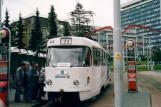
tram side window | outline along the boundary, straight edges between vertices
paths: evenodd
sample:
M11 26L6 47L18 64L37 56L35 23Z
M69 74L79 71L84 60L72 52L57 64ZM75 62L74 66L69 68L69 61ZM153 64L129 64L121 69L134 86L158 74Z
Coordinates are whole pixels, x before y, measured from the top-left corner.
M100 66L100 50L95 48L93 48L93 64L96 66Z
M104 65L104 53L101 49L101 65Z
M84 52L85 55L83 55L87 57L83 57L86 59L83 59L84 63L83 67L84 66L88 66L87 67L91 66L91 51L88 47L88 51L87 49L85 54Z
M106 54L104 51L104 57L105 65L107 65L107 61Z

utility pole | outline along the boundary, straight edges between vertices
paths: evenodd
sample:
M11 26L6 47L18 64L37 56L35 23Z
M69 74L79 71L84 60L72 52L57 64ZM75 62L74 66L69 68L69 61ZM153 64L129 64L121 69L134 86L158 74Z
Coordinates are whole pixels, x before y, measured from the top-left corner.
M113 38L114 42L113 45L114 43L114 55L113 53L114 57L114 84L115 100L115 107L124 107L123 104L123 71L122 73L123 68L121 67L123 67L122 60L123 59L122 56L123 56L122 53L122 41L121 26L120 4L120 0L113 0L114 2L113 1L114 7L114 34Z
M0 0L0 28L2 28L2 0ZM0 45L2 41L2 40L0 37ZM1 59L1 54L0 57Z

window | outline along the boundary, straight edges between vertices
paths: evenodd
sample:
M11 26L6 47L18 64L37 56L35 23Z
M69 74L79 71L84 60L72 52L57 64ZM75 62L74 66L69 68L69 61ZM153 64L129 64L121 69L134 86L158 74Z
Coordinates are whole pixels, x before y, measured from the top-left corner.
M100 49L94 48L93 49L93 64L96 66L100 66Z
M51 66L68 66L70 65L72 67L86 67L91 66L91 52L90 48L89 48L85 46L69 46L71 47L67 46L56 46L54 47L49 47L48 50L47 60L48 64L46 65Z
M101 50L101 65L104 65L104 59L103 61L104 57L104 52L105 51Z

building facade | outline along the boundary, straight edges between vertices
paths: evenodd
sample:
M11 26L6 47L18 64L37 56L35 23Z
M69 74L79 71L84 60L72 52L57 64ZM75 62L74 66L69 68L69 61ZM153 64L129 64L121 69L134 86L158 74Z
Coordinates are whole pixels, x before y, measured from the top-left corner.
M137 58L139 58L143 55L148 55L149 49L148 47L150 47L150 38L148 37L143 37L143 36L140 38L139 39L137 35L136 37L136 30L131 30L127 31L123 36L122 41L122 46L121 46L124 51L124 55L126 58L126 44L127 40L134 40L136 44L136 49L135 47L136 51L135 52L137 53L135 54ZM106 50L107 49L110 55L113 56L113 30L103 30L99 32L98 32L94 35L92 35L92 38L100 43L102 47L103 46ZM122 31L123 33L123 30Z
M23 42L25 44L25 48L27 48L29 45L29 41L31 36L31 32L34 24L34 20L36 16L34 15L32 15L24 18L22 17L24 28L23 27L24 31L24 35ZM47 37L49 34L48 20L49 19L41 16L39 17L40 19L41 30L43 35L43 39L47 38ZM58 36L62 36L63 32L63 26L66 22L69 28L70 31L71 29L71 28L68 22L59 20L57 20L57 26ZM17 25L18 21L14 21L16 22L11 23L11 26L13 31L17 31L18 27L17 29Z
M122 29L125 29L128 25L132 24L144 26L156 29L161 30L161 24L160 17L161 19L160 10L160 0L132 0L126 3L121 5L121 25ZM160 33L159 33L155 31L144 29L136 28L136 34L138 37L138 39L140 39L144 37L150 37L151 41L151 47L154 47L161 48L161 38Z

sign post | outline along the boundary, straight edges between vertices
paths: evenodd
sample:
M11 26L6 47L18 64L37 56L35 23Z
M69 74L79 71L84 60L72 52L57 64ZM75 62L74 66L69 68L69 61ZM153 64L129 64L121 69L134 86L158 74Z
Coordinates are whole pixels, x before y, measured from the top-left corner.
M2 43L0 43L0 52L1 56L0 61L0 86L1 90L3 88L6 90L2 92L0 90L0 99L3 103L3 106L7 106L7 107L9 106L8 101L9 96L8 98L9 83L10 67L11 57L11 53L10 55L11 48L10 50L11 46L11 33L9 29L5 27L4 27L0 29L0 38L2 39ZM5 39L8 38L8 41L5 43L3 43L3 39Z
M135 53L135 42L132 40L128 40L127 43L127 58L128 56L127 60L128 59L127 63L128 67L128 75L127 73L128 81L128 92L138 92L137 85L137 80L136 65L136 60L135 56L136 58Z

